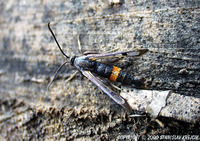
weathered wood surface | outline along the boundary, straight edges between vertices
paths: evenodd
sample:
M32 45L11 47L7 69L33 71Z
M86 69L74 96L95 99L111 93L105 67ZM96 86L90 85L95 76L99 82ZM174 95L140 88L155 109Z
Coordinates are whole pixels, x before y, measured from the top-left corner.
M168 90L163 91L153 90L141 90L130 88L125 87L120 93L121 96L126 100L130 107L134 110L141 111L147 113L153 118L158 118L159 116L168 117L192 123L196 123L200 122L200 99L190 96L181 95Z
M177 93L200 98L200 40L199 36L200 22L200 5L199 1L162 1L157 0L153 1L122 1L119 3L114 3L110 1L62 1L64 0L54 1L37 0L31 1L19 0L17 1L9 0L0 2L0 78L0 131L1 135L0 139L64 139L113 139L119 137L119 135L168 134L195 134L199 133L199 123L194 125L166 118L159 118L166 125L162 130L156 123L151 121L148 117L136 118L129 118L126 112L113 102L88 80L79 74L72 80L66 83L65 80L76 70L68 64L59 74L59 77L53 84L49 92L46 91L47 84L57 68L64 60L49 32L47 26L48 21L52 21L52 28L55 32L57 37L67 55L79 55L77 39L79 34L83 50L95 50L99 52L104 52L119 48L119 50L131 50L137 48L148 48L150 51L142 57L134 59L130 58L118 63L119 66L125 69L138 78L145 78L149 89L160 90L172 90Z

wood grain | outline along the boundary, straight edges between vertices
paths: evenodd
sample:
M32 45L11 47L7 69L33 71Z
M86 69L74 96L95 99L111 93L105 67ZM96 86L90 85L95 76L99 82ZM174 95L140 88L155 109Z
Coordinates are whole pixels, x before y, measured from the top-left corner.
M199 93L200 89L200 69L199 18L200 10L198 1L185 1L181 2L169 1L140 1L122 0L118 2L108 1L77 1L29 0L28 1L20 0L16 1L10 0L0 2L0 81L0 127L1 139L9 140L24 139L51 139L55 140L64 139L68 140L77 138L80 139L116 139L119 134L167 134L171 131L172 133L195 134L199 132L199 126L177 121L167 124L172 119L161 119L167 126L161 131L158 126L151 128L156 125L147 117L140 119L136 118L132 119L127 117L127 113L105 95L95 86L80 74L77 74L70 82L64 83L76 69L68 65L60 72L56 80L51 87L50 91L46 91L46 87L58 66L61 65L64 60L49 32L47 26L48 21L52 23L52 28L55 33L58 40L66 54L70 56L75 55L80 55L77 39L79 35L83 50L94 50L100 52L104 52L119 48L120 51L125 50L131 50L137 48L147 48L151 51L139 58L128 58L116 64L129 72L139 79L145 79L149 89L154 90L172 90L177 93L189 96L200 97ZM174 131L172 127L180 127ZM185 129L181 131L181 127Z

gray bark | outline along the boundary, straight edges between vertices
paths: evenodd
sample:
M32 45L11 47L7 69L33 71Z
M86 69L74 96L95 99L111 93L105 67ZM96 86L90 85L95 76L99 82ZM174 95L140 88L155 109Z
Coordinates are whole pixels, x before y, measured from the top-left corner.
M199 39L200 19L200 4L198 0L194 1L165 1L161 0L147 1L143 0L139 1L122 0L118 2L112 1L74 1L65 1L61 0L57 1L42 1L9 0L0 2L0 70L0 106L1 110L0 115L0 139L10 140L23 139L93 139L115 139L122 135L175 134L199 134L199 123L193 124L182 122L169 118L159 118L166 126L161 130L158 124L146 117L137 118L130 118L126 112L119 106L114 103L108 96L104 94L88 80L79 73L69 82L65 82L76 70L68 64L63 68L48 92L46 86L56 70L64 61L63 57L56 45L47 27L48 22L52 22L52 28L55 33L57 38L65 53L70 56L75 55L80 55L78 48L78 36L80 36L81 45L83 50L93 50L99 52L105 52L119 48L119 51L130 50L138 48L147 48L151 51L139 58L126 58L116 64L140 79L145 79L149 89L154 90L172 90L177 93L198 98L200 97L200 37Z

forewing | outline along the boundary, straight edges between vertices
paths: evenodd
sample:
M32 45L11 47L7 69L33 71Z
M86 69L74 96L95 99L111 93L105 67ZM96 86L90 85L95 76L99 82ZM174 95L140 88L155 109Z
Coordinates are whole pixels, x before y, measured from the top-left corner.
M128 110L130 110L130 108L125 99L123 98L119 95L118 95L108 87L101 82L102 81L98 79L100 78L95 77L90 71L85 71L83 70L81 71L84 76L85 76L90 80L96 85L111 98L117 103L121 105L123 107Z
M101 54L88 54L87 57L90 58L95 58L93 59L97 58L101 58L114 57L126 57L124 56L131 57L135 57L140 56L146 53L147 51L148 53L148 49L140 49L136 50L128 51L116 52Z

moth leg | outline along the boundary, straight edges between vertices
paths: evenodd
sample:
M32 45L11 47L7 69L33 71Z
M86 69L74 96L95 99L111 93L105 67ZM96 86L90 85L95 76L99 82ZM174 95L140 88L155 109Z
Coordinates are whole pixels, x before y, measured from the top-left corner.
M112 83L108 80L104 78L100 78L97 76L98 79L101 80L102 84L103 83L105 84L103 85L110 86L112 90L118 89L117 90L121 91L122 89Z
M67 78L66 82L65 80L66 83L72 80L79 71L75 71L69 78Z
M80 53L83 54L81 45L80 38L80 34L78 34L78 40L77 40Z
M112 87L113 87L118 90L121 91L123 90L119 87L111 83L110 82L111 86Z
M122 91L122 89L112 83L108 80L106 79L101 79L103 78L100 79L103 84L108 86L112 89L110 90L114 90L113 91L117 89L117 90ZM101 90L101 94L104 94L103 90L99 89ZM99 77L98 76L98 78L99 78Z

